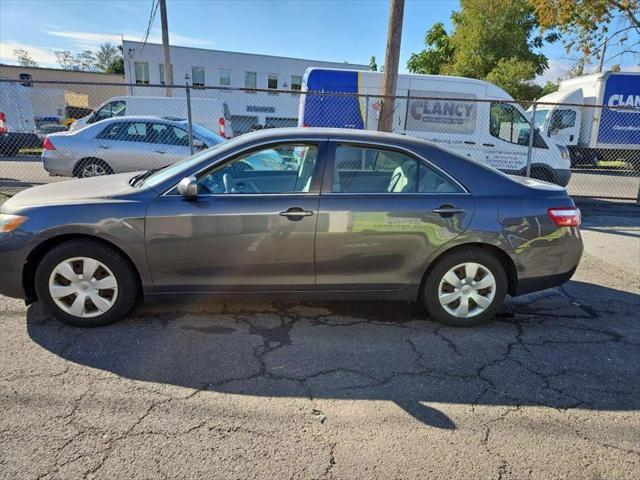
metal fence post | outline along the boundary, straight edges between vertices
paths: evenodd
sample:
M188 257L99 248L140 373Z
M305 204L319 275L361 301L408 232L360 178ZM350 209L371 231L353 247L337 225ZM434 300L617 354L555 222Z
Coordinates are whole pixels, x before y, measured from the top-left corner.
M194 152L193 143L193 139L192 118L191 99L190 88L187 82L186 86L186 90L187 112L188 128L189 140L190 152L192 156Z
M365 106L364 125L364 130L367 130L368 128L369 105L369 97L367 94L365 97Z
M410 91L408 88L407 92L406 101L405 115L404 122L404 130L406 133L407 128L407 124L409 111L409 109Z
M531 116L529 141L527 155L526 177L530 177L531 171L531 163L533 144L536 126L535 128L535 123L536 107L537 105L534 101Z

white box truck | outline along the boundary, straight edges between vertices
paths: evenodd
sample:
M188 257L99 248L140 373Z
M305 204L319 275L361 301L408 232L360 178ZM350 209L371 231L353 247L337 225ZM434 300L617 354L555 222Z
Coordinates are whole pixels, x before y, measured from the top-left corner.
M21 148L32 148L41 146L41 142L35 132L36 127L34 117L33 106L30 93L31 89L14 82L1 81L0 86L0 155L15 156Z
M75 121L70 127L71 131L79 129L86 125L115 116L150 115L161 117L170 117L187 118L187 104L186 97L159 97L124 96L112 98L102 104L91 114ZM233 136L233 131L230 119L231 117L227 103L219 99L197 98L191 98L192 121L197 123L222 137L229 138Z
M544 102L536 106L535 123L544 137L567 146L571 156L572 165L595 165L602 160L623 160L640 167L640 72L602 72L561 81L558 91L542 97L537 102ZM594 107L601 104L604 108Z
M503 90L489 82L462 77L427 75L402 74L398 77L393 126L393 132L414 136L447 147L455 152L508 173L523 175L527 168L530 131L530 123L524 110ZM305 71L299 108L298 125L302 127L332 127L377 130L380 102L382 73L376 72L311 67ZM564 186L568 184L571 174L568 151L565 147L543 138L538 132L534 132L531 160L531 176ZM313 94L307 92L334 92L340 95Z

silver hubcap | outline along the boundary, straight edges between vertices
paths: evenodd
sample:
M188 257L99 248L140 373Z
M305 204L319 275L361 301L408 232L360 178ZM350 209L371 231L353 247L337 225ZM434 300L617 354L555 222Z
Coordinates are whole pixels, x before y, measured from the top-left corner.
M492 304L496 289L496 281L491 272L481 264L470 262L455 266L445 274L439 284L438 293L439 302L446 312L458 318L469 318L480 314Z
M106 171L104 167L98 164L92 163L83 167L81 174L82 178L90 177L106 175Z
M102 263L94 259L86 257L75 257L64 261L58 264L51 273L49 281L49 293L58 307L68 314L78 317L94 317L106 313L114 304L117 298L118 288L116 279L112 272Z

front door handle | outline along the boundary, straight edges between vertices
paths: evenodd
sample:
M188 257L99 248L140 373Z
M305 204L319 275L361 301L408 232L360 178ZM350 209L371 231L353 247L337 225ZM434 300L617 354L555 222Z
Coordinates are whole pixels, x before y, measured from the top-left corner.
M99 144L99 148L104 149L108 149L112 148L110 146L100 145Z
M166 151L164 151L156 150L155 153L162 154L166 154Z
M431 211L440 215L450 215L463 213L466 211L462 208L457 208L452 206L446 205L442 206L434 209Z
M279 215L286 217L292 220L298 220L304 217L312 216L314 212L306 210L299 207L292 207L287 210L280 212Z

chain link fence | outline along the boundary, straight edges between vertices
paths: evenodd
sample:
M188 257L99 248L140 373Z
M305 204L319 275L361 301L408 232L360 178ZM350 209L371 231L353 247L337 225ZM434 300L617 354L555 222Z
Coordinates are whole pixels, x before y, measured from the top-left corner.
M186 85L115 84L82 82L68 83L0 80L0 193L10 194L23 188L64 179L164 167L219 141L259 129L283 127L331 127L377 130L381 109L393 109L392 131L425 139L471 159L513 174L533 177L566 186L570 194L587 200L610 199L640 202L640 111L637 107L538 103L477 99L472 95L452 94L437 96L432 92L416 92L400 97L358 94L267 89L243 89ZM84 93L76 93L80 84Z

